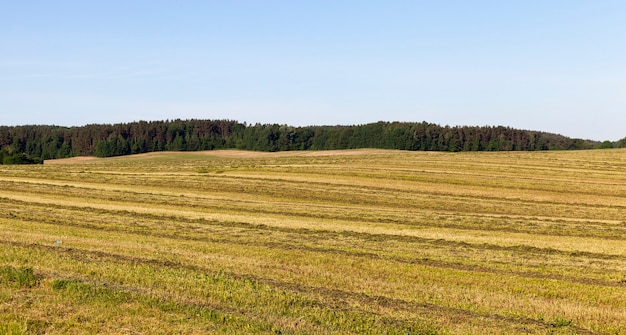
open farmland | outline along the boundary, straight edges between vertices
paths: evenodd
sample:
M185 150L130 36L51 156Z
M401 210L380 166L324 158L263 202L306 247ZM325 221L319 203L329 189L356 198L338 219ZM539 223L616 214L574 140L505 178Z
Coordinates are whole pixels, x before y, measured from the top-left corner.
M207 333L330 334L342 333L401 334L594 334L626 334L626 150L549 152L449 153L358 150L352 151L261 153L226 151L194 153L160 153L104 159L68 159L41 166L0 166L0 333L103 334Z

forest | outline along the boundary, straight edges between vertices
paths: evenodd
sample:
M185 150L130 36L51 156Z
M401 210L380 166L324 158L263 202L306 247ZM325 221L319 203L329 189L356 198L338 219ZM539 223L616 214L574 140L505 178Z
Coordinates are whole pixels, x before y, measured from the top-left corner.
M372 148L420 151L518 151L561 150L626 147L626 138L616 142L599 142L572 138L552 133L516 129L500 126L445 126L424 122L419 123L399 122L381 122L359 125L316 126L298 127L275 124L248 124L230 120L178 120L144 121L115 124L93 124L77 127L67 127L44 125L0 126L0 163L9 164L40 163L44 160L81 156L109 157L159 151L192 151L222 149L235 149L259 151L322 150Z

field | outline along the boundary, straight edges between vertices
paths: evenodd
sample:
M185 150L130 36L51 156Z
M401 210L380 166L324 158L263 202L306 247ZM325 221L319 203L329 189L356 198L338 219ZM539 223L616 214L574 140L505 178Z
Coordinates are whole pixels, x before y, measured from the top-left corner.
M84 158L48 162L41 166L0 166L0 334L204 334L208 333L323 334L626 334L626 150L537 152L449 153L357 150L351 151L259 153L225 151L194 153L162 153L103 159Z

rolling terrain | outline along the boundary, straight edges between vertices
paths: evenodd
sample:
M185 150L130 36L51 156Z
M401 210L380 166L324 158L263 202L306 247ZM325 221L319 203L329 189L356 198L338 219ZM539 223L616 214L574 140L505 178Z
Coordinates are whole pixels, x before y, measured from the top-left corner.
M153 334L157 333L374 334L626 334L626 150L443 153L369 150L254 152L242 151L166 152L109 158L84 157L47 161L44 165L0 166L0 334Z

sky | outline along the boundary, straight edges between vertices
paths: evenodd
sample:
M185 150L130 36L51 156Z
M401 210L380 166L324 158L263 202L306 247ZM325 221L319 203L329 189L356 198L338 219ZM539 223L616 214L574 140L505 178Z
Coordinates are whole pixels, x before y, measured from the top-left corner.
M614 141L626 137L626 0L527 0L523 1L449 0L425 1L316 0L144 1L139 0L77 1L0 0L0 125L52 124L61 126L171 119L227 119L250 123L276 123L296 126L361 124L380 121L429 122L443 125L502 126L551 132L577 138Z

